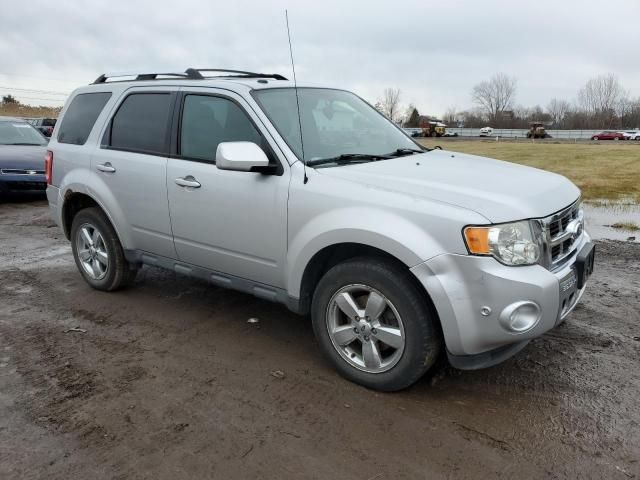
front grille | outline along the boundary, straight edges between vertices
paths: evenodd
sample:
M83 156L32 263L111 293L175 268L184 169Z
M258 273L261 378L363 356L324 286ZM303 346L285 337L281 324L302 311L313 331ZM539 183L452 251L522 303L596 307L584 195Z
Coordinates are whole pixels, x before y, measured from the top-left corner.
M42 170L38 170L18 169L0 169L0 174L13 175L44 175L46 171Z
M545 254L546 266L551 270L556 270L566 263L575 253L584 231L584 223L582 211L580 207L580 200L557 213L550 216L542 220L543 231L545 236Z

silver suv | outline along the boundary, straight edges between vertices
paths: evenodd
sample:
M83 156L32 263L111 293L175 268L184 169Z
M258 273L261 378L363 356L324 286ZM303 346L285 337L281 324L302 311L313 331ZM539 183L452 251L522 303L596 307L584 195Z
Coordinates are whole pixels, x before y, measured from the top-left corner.
M562 176L514 164L435 149L424 149L359 97L345 90L295 85L282 76L231 71L190 69L183 73L144 73L127 76L100 76L93 84L75 90L68 100L53 133L46 159L47 193L52 215L70 240L78 270L92 287L110 292L131 283L142 265L162 267L281 303L298 314L311 315L314 332L325 355L344 377L371 388L390 391L408 387L429 370L442 352L456 368L473 369L494 365L514 355L530 341L562 322L579 300L593 266L594 248L584 227L579 189Z

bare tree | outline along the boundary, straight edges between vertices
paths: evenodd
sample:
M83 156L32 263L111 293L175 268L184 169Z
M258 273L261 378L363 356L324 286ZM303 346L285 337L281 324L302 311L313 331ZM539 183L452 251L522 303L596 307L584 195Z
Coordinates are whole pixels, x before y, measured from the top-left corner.
M467 128L480 128L486 126L486 121L484 120L482 112L477 108L470 111L463 111L458 114L458 117L461 121L463 126Z
M448 124L449 125L457 125L458 121L458 115L457 110L455 106L452 106L447 109L444 114L443 119L444 123Z
M554 126L560 126L571 109L571 105L568 101L554 98L548 102L546 109L551 118Z
M626 128L631 115L633 110L633 102L630 95L630 91L623 91L620 98L615 106L615 111L620 123L620 128Z
M386 88L383 94L383 98L381 101L382 113L394 122L400 120L400 101L401 93L400 89L396 88Z
M585 112L592 117L599 127L604 128L611 128L616 112L616 108L624 94L623 88L617 78L614 74L606 74L590 79L578 93L578 100L580 105Z
M473 101L480 107L487 117L490 122L499 123L502 118L503 111L510 110L515 96L517 81L514 77L511 77L503 73L497 73L490 80L481 82L473 87L472 94Z

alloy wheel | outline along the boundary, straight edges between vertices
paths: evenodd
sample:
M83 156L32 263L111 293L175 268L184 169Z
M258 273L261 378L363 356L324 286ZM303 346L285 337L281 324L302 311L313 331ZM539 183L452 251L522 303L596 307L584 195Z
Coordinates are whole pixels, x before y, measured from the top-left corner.
M397 364L403 353L406 341L403 322L396 308L386 296L372 287L361 284L351 284L340 289L331 297L326 314L326 323L330 339L334 347L344 360L357 369L370 373L381 373L387 371Z
M85 223L77 230L76 240L77 254L83 269L88 276L95 280L100 280L106 276L109 265L109 257L103 235L93 224Z

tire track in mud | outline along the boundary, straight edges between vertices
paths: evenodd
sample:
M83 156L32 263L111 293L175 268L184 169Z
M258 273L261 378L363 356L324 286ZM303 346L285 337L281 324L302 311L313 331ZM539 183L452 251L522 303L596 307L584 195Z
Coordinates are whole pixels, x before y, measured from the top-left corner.
M69 306L60 290L60 285L52 285L41 281L33 270L11 269L3 272L2 293L7 300L4 307L13 306L9 311L10 319L0 322L0 334L13 353L12 362L18 374L29 384L32 395L17 403L35 424L60 433L76 432L85 439L91 436L98 438L104 437L105 427L86 419L79 419L75 414L78 405L104 393L108 388L98 370L100 359L107 357L119 359L115 363L123 368L122 377L113 379L122 391L132 382L144 377L147 372L132 374L130 364L139 359L142 351L131 343L97 336L94 329L109 322L110 315L101 315L80 308L72 309L69 316ZM11 323L22 321L21 336L12 335ZM82 358L95 358L94 364L87 367L77 361L79 349ZM79 325L84 326L88 333L65 333L66 329ZM34 320L34 315L47 317L45 321ZM26 293L29 305L23 304Z

